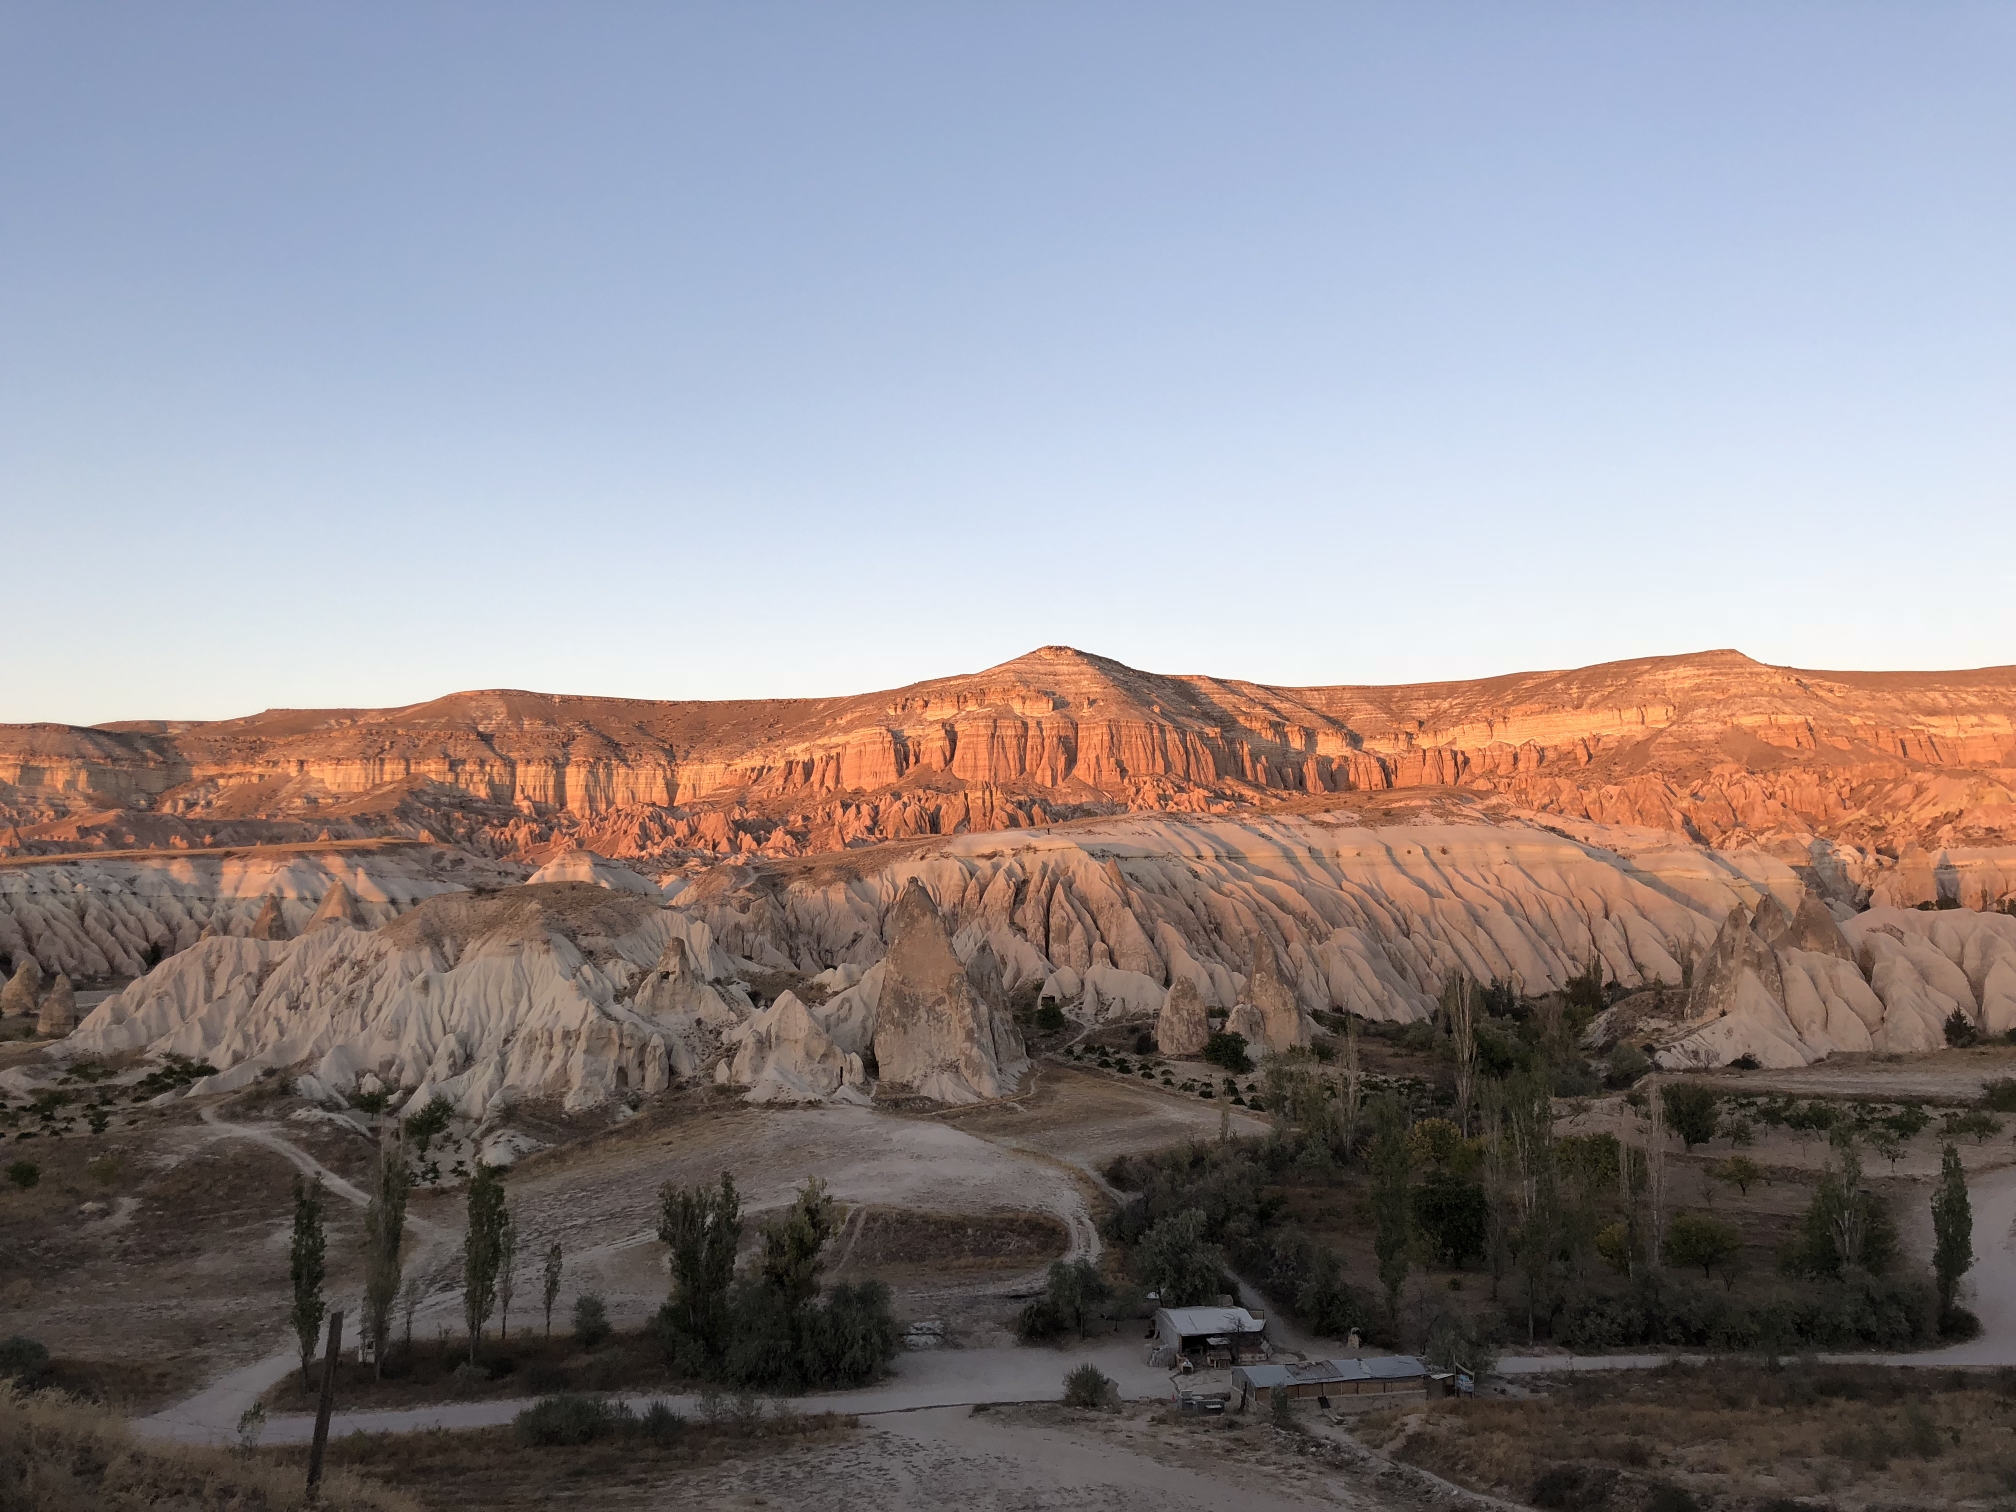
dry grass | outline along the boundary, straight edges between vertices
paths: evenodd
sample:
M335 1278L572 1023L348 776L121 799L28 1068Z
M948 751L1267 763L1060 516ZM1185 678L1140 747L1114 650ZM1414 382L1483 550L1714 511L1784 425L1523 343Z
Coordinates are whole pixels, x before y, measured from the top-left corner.
M2016 1489L2016 1375L1791 1364L1779 1370L1729 1363L1581 1377L1534 1398L1449 1401L1370 1414L1358 1426L1359 1437L1377 1449L1479 1490L1527 1501L1549 1471L1577 1470L1587 1491L1556 1505L1629 1512L1662 1480L1692 1491L1703 1505L1748 1508L1779 1498L1811 1498L1840 1510L2008 1506Z
M532 1446L521 1443L511 1428L373 1436L357 1434L330 1443L329 1464L349 1467L412 1492L436 1512L464 1509L500 1512L578 1504L599 1507L632 1505L654 1488L683 1479L698 1469L827 1448L851 1439L858 1429L855 1418L836 1414L786 1415L739 1422L693 1423L664 1442L625 1437L572 1446Z
M558 1392L697 1390L704 1385L673 1374L666 1365L663 1349L650 1329L615 1332L591 1352L574 1340L562 1320L550 1341L540 1331L535 1313L531 1330L515 1329L507 1342L487 1335L478 1351L478 1371L457 1373L468 1361L466 1336L415 1340L410 1350L396 1343L388 1353L387 1374L379 1380L371 1367L348 1355L337 1369L336 1400L344 1410L393 1408L445 1401L527 1397ZM322 1366L317 1363L306 1386L299 1371L291 1371L265 1393L264 1400L272 1413L313 1412L318 1404Z
M0 1383L0 1507L47 1512L122 1512L169 1508L183 1512L280 1512L307 1506L303 1468L214 1450L152 1443L136 1439L122 1420L103 1410L54 1393L22 1394ZM328 1512L418 1512L414 1501L339 1469L326 1477L317 1506Z

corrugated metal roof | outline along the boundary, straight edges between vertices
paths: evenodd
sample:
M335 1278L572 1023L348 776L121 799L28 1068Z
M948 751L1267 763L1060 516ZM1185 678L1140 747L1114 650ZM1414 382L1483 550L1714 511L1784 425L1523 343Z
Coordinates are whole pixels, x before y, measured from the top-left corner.
M1233 1375L1255 1388L1271 1388L1286 1384L1322 1384L1374 1380L1408 1379L1427 1375L1427 1368L1416 1357L1392 1356L1355 1359L1259 1364L1234 1367Z
M1183 1337L1261 1332L1265 1324L1242 1308L1194 1307L1158 1310L1158 1318L1167 1317L1175 1333Z

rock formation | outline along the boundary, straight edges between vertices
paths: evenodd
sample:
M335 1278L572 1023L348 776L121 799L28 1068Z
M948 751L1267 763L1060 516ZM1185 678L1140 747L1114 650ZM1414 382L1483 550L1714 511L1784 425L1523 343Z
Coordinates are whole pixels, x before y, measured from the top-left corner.
M290 937L278 897L269 894L264 901L248 932L250 938L267 941L284 940Z
M1166 1056L1187 1057L1200 1054L1209 1039L1210 1031L1206 1005L1193 980L1186 976L1177 976L1169 987L1157 1020L1156 1041L1159 1051Z
M821 699L671 704L484 690L399 709L272 712L244 719L161 728L0 727L0 820L18 826L25 850L202 846L374 836L452 840L484 855L530 857L573 845L620 859L746 858L837 851L863 841L1027 828L1094 814L1250 809L1358 794L1449 788L1497 795L1518 810L1580 821L1656 828L1728 849L1751 842L1799 853L1834 897L1910 904L1948 894L1975 908L2016 892L2016 669L1917 674L1796 671L1721 651L1435 685L1288 689L1213 677L1158 675L1055 645L993 668L885 692Z
M1263 931L1254 936L1249 977L1241 1006L1249 1006L1256 1012L1259 1038L1269 1052L1276 1053L1308 1046L1313 1041L1314 1025L1295 991L1283 981L1279 958L1271 939ZM1246 1033L1244 1028L1232 1032Z
M717 1083L747 1087L747 1102L802 1102L835 1101L866 1103L870 1100L868 1079L860 1055L841 1050L798 996L786 991L772 1005L729 1032L734 1054L716 1065Z
M725 990L711 983L704 971L695 967L686 937L675 935L668 939L652 970L639 981L631 1000L633 1010L650 1021L665 1041L673 1074L683 1077L695 1075L716 1056L727 1033L752 1011L748 998L739 988ZM724 976L729 968L724 960L718 967Z
M40 1002L37 1021L37 1035L46 1039L58 1039L68 1036L77 1026L76 1004L72 985L67 975L59 972Z
M1956 1010L1991 1035L2016 1027L2016 917L1968 912L1872 909L1838 925L1806 900L1795 914L1773 899L1771 907L1732 908L1696 977L1682 1034L1658 1052L1660 1064L1677 1067L1722 1065L1747 1054L1768 1068L1801 1065L1836 1051L1915 1052L1943 1048L1945 1022Z
M306 925L304 932L312 931L326 924L336 924L358 928L361 921L355 901L346 886L340 881L336 881L325 895ZM255 931L253 938L264 938Z
M0 1016L19 1016L35 1013L41 997L42 973L34 955L17 956L18 968L4 988L0 988Z
M955 953L943 920L928 893L913 880L899 896L889 923L890 944L883 966L873 1043L879 1077L886 1088L949 1103L966 1103L1000 1097L1015 1090L1028 1063L1021 1039L1003 1005L987 1000Z

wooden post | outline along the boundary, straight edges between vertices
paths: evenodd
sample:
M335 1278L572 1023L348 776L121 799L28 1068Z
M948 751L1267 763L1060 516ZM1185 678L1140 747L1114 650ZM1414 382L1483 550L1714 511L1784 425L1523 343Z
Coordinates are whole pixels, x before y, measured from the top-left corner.
M341 1309L330 1313L326 1358L306 1480L309 1499L314 1500L321 1479L324 1455L332 1409L335 1375L340 1359L341 1337L343 1315Z

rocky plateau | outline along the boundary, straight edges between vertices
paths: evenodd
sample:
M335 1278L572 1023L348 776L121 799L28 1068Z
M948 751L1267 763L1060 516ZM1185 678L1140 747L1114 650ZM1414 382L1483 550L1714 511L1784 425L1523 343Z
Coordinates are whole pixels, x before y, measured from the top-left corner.
M986 672L858 698L685 705L479 692L400 710L276 712L224 723L0 728L0 947L10 1008L61 1032L50 1059L186 1056L215 1066L208 1091L288 1068L322 1094L446 1099L471 1120L530 1097L581 1110L705 1077L759 1101L986 1100L1014 1093L1030 1065L1011 1007L1052 1000L1082 1024L1136 1023L1185 1055L1222 1027L1265 1056L1312 1043L1330 1014L1417 1020L1457 974L1543 993L1594 966L1623 989L1664 987L1665 1017L1640 1024L1665 1065L1798 1065L1828 1054L1933 1049L1956 1011L1990 1034L2016 1027L2016 669L1936 674L1820 673L1771 668L1726 651L1460 684L1295 690L1141 672L1066 648L1048 648Z

